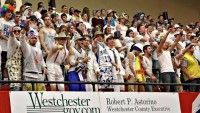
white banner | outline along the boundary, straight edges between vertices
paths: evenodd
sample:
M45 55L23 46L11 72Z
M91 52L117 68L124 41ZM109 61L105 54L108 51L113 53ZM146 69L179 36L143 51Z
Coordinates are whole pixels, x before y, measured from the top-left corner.
M12 92L10 93L11 109L11 113L57 113L100 113L100 106L99 97L98 93L80 92Z
M11 110L12 113L64 113L134 113L171 113L181 113L179 100L178 93L147 93L143 92L143 93L120 92L104 92L106 93L100 92L10 92Z
M200 93L196 98L192 104L192 113L200 113Z
M181 113L180 108L179 98L178 93L144 93L146 92L138 93L122 93L124 92L118 93L114 93L108 92L110 93L100 93L101 111L101 113L149 113Z

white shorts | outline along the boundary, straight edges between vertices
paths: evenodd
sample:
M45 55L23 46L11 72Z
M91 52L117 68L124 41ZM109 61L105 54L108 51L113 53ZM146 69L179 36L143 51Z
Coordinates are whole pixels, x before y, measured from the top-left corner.
M60 66L60 65L53 63L52 64L48 64L47 67L48 67L47 72L48 81L64 81L64 78L62 70ZM57 85L55 84L50 84L53 85Z

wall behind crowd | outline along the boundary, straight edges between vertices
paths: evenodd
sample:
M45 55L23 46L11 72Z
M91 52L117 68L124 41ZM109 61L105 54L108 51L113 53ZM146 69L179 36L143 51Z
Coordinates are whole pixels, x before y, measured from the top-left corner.
M56 2L56 11L60 12L61 6L65 4L66 6L67 4L68 8L72 6L80 10L82 10L85 6L89 7L91 15L92 10L101 9L101 8L108 9L112 9L118 12L118 16L120 13L125 12L130 15L130 19L131 21L133 16L136 12L140 11L143 11L146 15L150 14L151 15L157 20L158 15L162 14L162 12L167 11L168 13L168 17L171 18L175 17L175 22L180 22L184 24L185 25L191 22L193 22L200 21L200 13L199 0L191 0L193 1L187 0L55 0ZM36 4L40 1L44 2L46 9L48 5L47 5L49 0L23 0L23 4L27 1L28 1L34 4L32 9L36 10L37 6Z

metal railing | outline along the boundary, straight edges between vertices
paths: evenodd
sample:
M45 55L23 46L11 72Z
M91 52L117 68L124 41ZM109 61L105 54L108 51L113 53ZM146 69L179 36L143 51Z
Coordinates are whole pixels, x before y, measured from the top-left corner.
M0 83L31 83L32 85L32 89L35 89L34 86L35 83L40 83L49 84L47 83L52 84L50 83L57 84L91 84L93 87L93 91L95 91L95 85L98 84L102 84L117 85L160 85L164 86L168 85L173 86L199 86L200 88L200 84L184 83L178 84L180 83L125 83L127 82L122 83L116 82L112 83L98 82L85 82L79 81L75 82L63 81L16 81L4 80L0 80Z

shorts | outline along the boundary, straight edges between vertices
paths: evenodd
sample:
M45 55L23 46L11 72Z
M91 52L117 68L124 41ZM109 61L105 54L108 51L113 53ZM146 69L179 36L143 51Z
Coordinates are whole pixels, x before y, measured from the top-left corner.
M101 67L100 70L100 76L98 76L98 81L100 82L109 83L113 83L114 82L112 70L112 67ZM113 85L107 84L100 84L99 87L99 89L101 89L114 88Z
M47 73L48 81L64 81L64 78L63 73L61 69L60 65L53 63L52 64L48 64L47 66L48 68L47 69L48 73L47 71L48 75ZM50 85L57 85L55 83L51 83Z
M34 84L29 83L25 83L24 86L26 86L22 89L25 91L46 91L46 87L45 87L44 83L32 83ZM37 78L30 77L28 76L24 76L24 80L27 81L44 81L44 76L41 74L36 74L35 75L39 77ZM29 75L31 73L26 73L26 75Z

